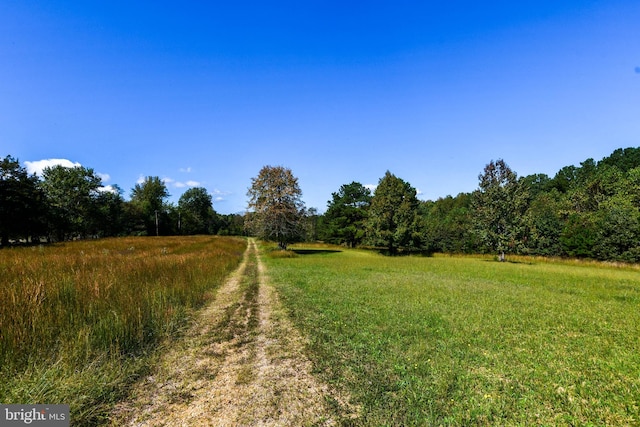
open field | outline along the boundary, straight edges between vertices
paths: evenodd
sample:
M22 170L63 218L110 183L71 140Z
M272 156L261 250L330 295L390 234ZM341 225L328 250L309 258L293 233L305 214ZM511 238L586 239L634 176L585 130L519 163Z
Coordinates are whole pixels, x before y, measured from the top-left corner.
M194 310L210 300L229 273L238 266L246 246L245 238L198 237L127 238L77 242L48 246L5 249L0 252L0 403L65 403L71 405L73 425L98 423L104 417L109 405L123 397L129 384L137 377L145 373L158 346L184 329Z
M636 269L607 266L519 259L517 263L500 263L477 257L384 257L374 253L355 250L337 251L330 247L297 246L297 257L263 257L270 277L295 324L308 339L307 351L322 381L349 394L362 410L356 425L637 425L640 421L640 278Z

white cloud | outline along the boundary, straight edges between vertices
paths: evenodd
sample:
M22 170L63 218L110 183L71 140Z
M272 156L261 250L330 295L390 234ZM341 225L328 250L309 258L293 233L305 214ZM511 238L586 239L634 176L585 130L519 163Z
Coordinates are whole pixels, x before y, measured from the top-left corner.
M138 184L142 184L144 183L146 178L142 175L140 175L136 182Z
M232 194L231 192L219 190L220 189L213 189L211 192L212 195L215 195L221 197L226 196Z
M118 192L115 187L111 185L106 185L108 186L103 186L98 188L98 191L103 192L107 192L115 194L118 194Z
M231 194L232 194L232 192L224 191L218 189L214 189L209 192L212 196L212 201L215 202L223 202L227 200L226 197L227 196Z
M197 181L191 180L184 182L180 181L176 181L175 179L168 177L164 177L166 178L162 178L163 183L169 187L177 188L196 187L201 185L201 183Z
M190 167L186 167L188 168L180 168L179 171L185 173L190 173L192 172L192 168Z
M29 161L25 161L25 165L28 173L31 174L35 173L36 175L41 176L45 168L59 165L67 168L80 167L82 164L75 162L75 163L67 159L45 159L31 162Z
M365 184L364 187L368 189L373 193L374 193L377 187L377 185L375 184Z
M33 174L34 173L39 176L42 176L44 170L48 167L61 166L66 168L83 167L80 163L71 161L67 159L45 159L31 162L29 161L24 161L28 174ZM100 178L103 183L110 181L111 178L109 174L96 172L94 173ZM114 193L117 193L113 186L109 185L108 186L100 187L98 191L106 191ZM138 180L143 183L145 179L141 177L142 181Z

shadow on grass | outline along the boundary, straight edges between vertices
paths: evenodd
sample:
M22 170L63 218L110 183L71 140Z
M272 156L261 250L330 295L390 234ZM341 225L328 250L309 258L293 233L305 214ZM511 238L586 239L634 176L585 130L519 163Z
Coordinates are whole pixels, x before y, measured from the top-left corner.
M535 265L535 263L534 262L526 261L522 261L505 259L504 261L500 261L499 259L495 258L493 259L484 259L481 261L486 262L491 262L509 264L514 264L531 265Z
M293 253L294 252L299 255L325 255L333 253L338 253L343 251L338 250L326 249L293 249Z
M381 255L391 257L406 257L410 256L425 257L433 257L433 252L429 251L397 251L392 253L385 249L372 249L376 252Z

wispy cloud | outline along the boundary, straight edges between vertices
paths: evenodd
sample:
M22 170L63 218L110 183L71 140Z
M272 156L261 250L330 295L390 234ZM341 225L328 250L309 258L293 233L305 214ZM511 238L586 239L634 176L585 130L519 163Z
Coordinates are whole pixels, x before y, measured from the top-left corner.
M180 167L179 172L186 173L190 173L192 172L192 168L190 167L186 167L188 168L181 168Z
M69 168L78 167L83 166L79 163L73 162L67 159L42 159L44 160L32 161L24 161L28 174L35 174L39 176L42 176L44 170L48 167L61 166Z
M179 188L194 187L198 187L202 184L200 182L193 180L189 180L185 182L181 181L178 181L174 179L169 177L162 178L162 180L168 187Z
M227 196L233 193L226 191L222 191L218 189L213 189L210 193L212 196L212 200L215 202L221 202L226 200L226 196Z

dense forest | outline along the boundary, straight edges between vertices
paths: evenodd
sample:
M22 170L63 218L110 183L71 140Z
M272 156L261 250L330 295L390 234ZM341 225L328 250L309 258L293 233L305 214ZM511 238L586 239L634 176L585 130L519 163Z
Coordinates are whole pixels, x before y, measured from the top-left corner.
M445 197L434 201L419 201L411 184L388 172L382 177L374 193L356 181L344 185L333 194L324 214L318 215L316 210L302 208L296 236L298 240L319 240L354 247L363 245L384 248L390 253L417 251L427 252L521 254L586 258L632 262L640 261L640 148L619 149L599 161L588 159L576 166L565 166L552 177L542 174L519 177L502 159L489 162L479 176L478 187L474 192ZM157 177L148 177L132 189L129 200L124 199L122 190L118 187L104 188L98 175L90 168L57 166L46 169L41 177L29 175L16 158L7 155L0 163L0 238L2 246L14 244L127 235L228 234L245 234L244 218L241 214L221 215L213 209L211 197L204 188L191 188L182 195L176 205L167 202L169 195L164 183Z
M353 246L367 244L399 249L452 253L503 253L586 258L632 262L640 261L640 148L619 149L597 162L590 158L576 166L565 166L552 177L540 174L518 177L503 160L490 161L479 176L478 188L473 192L444 197L434 201L416 201L414 189L402 180L388 173L381 181L374 195L357 182L342 186L329 202L327 212L319 218L318 235L321 240ZM389 182L397 181L396 189L389 190Z

